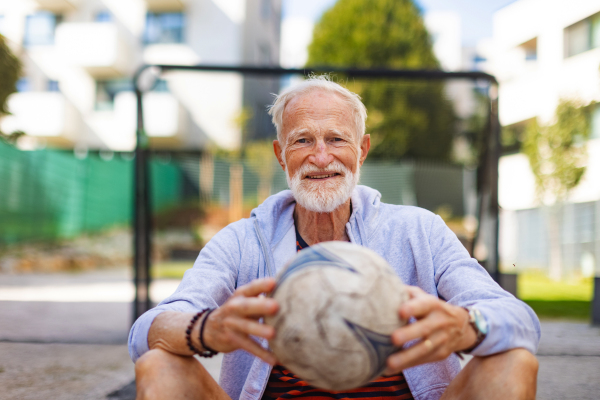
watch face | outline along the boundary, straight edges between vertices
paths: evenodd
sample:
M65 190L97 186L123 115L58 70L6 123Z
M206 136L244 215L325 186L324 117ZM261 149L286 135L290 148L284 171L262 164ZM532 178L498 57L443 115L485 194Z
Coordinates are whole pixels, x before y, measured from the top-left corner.
M477 328L483 335L487 335L488 331L488 326L487 322L484 317L478 309L471 309L471 314L473 318L473 322Z

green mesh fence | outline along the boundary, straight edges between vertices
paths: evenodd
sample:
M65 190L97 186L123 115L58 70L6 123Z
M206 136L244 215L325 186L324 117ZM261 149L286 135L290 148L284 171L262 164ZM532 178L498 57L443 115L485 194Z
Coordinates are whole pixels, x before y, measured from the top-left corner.
M367 161L361 169L360 184L376 189L382 194L382 201L390 204L411 205L419 206L435 212L443 208L445 212L457 217L474 214L476 193L475 183L475 170L457 165L452 166L432 161L413 161L394 162ZM216 158L206 167L198 157L173 157L196 192L204 192L212 202L226 207L230 201L230 169L232 164L241 164L243 171L243 193L245 205L251 207L258 205L261 201L261 196L270 195L288 188L285 175L274 156L260 162L244 160L232 160ZM206 194L207 189L201 187L200 174L212 175L211 190Z
M46 240L73 237L83 233L95 232L118 225L128 224L131 218L132 199L133 162L130 155L115 155L106 160L93 153L80 160L70 152L55 150L21 151L0 141L0 243L6 244L25 241ZM182 201L182 174L178 165L157 159L151 162L153 181L153 203L157 210Z

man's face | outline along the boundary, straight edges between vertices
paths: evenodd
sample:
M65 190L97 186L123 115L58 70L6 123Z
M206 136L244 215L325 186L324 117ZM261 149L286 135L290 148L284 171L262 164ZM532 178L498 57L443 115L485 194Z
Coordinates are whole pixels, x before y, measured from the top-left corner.
M282 143L274 141L274 149L281 166L286 171L289 184L297 201L308 210L320 212L330 212L344 203L348 199L358 180L359 170L369 150L370 140L368 135L363 136L361 143L357 142L356 127L351 109L339 95L324 91L315 90L291 100L284 108L282 130Z

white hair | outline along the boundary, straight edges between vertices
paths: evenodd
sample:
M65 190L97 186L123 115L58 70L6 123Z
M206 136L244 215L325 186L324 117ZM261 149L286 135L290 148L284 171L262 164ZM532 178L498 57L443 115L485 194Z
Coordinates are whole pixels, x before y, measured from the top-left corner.
M311 74L307 79L298 84L286 89L278 95L276 95L273 105L269 107L269 113L272 117L272 121L276 128L277 132L277 138L284 148L286 146L282 141L282 136L283 115L286 105L294 98L311 92L317 90L325 91L339 95L346 103L350 108L353 115L356 128L355 133L357 142L360 146L362 136L365 134L366 125L367 111L358 94L352 92L337 83L332 81L329 75L318 75Z

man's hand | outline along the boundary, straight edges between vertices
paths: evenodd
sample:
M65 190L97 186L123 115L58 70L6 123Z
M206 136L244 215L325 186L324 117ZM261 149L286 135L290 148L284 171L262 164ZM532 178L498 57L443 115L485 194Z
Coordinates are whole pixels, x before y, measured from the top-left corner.
M249 336L252 335L270 339L276 334L274 328L258 322L259 319L267 315L275 315L279 308L275 300L258 295L271 292L275 286L275 280L270 278L256 280L237 289L232 296L220 307L210 314L204 328L204 341L209 348L221 352L230 352L241 348L273 365L277 361L273 354L263 348Z
M476 343L477 335L469 323L468 312L463 308L451 305L433 296L426 293L418 287L408 286L410 298L400 309L400 317L405 320L414 317L418 321L398 329L392 333L392 341L397 346L401 346L412 340L421 340L412 346L388 357L386 370L384 374L389 375L397 373L407 368L421 364L443 360L454 352L467 349Z

